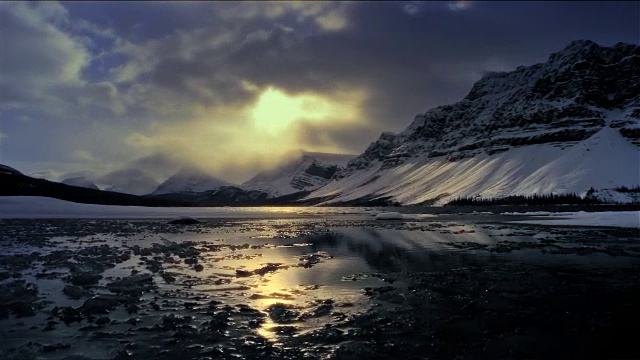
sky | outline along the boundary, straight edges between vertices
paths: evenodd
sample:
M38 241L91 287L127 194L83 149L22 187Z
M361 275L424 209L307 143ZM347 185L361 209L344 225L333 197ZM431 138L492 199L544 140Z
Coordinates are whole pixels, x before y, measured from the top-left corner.
M590 39L601 45L640 42L640 2L481 2L477 1L417 2L97 2L0 2L0 162L23 171L57 178L81 171L97 174L135 166L160 179L185 164L195 165L226 181L241 183L296 150L334 153L359 154L384 131L402 132L419 112L460 100L486 71L505 71L545 61L552 52L560 51L573 40Z

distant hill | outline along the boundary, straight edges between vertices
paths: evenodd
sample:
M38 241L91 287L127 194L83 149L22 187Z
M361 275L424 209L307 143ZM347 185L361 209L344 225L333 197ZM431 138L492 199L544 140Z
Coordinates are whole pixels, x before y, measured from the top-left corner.
M218 179L202 170L192 167L184 167L178 172L159 185L153 193L155 195L174 193L197 193L216 189L222 186L229 186L230 184L222 180Z
M69 185L50 181L43 179L38 179L27 176L12 168L0 164L0 196L41 196L55 198L80 203L85 203L109 205L161 206L188 206L188 203L150 197L145 197L108 191L104 191Z
M73 177L62 180L61 183L74 186L92 189L99 190L99 188L91 181L87 179L83 176L79 176L77 177Z

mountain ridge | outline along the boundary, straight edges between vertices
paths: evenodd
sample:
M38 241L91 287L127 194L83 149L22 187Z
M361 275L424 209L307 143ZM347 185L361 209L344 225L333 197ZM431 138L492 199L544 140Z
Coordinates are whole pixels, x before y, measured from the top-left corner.
M290 195L298 192L314 190L324 185L331 180L334 175L348 162L347 158L352 158L352 155L339 154L317 153L301 151L299 155L285 161L270 169L260 172L253 177L242 184L242 188L252 191L256 190L268 193L273 198Z
M173 193L197 193L215 189L224 186L229 186L234 185L219 179L198 168L191 166L187 166L180 169L177 173L170 177L160 184L157 187L150 195L159 195Z
M417 115L405 130L397 134L385 131L359 156L353 160L326 185L310 194L306 199L329 198L324 204L349 202L364 198L375 199L385 198L404 204L413 204L434 199L441 204L456 196L507 196L519 191L523 194L539 191L586 191L578 175L572 179L564 177L553 185L543 186L531 179L553 184L552 177L561 170L578 172L584 177L597 177L595 173L602 172L604 181L595 180L593 185L637 185L638 163L630 160L637 157L640 134L640 46L620 43L610 47L600 46L591 41L581 40L572 42L564 50L550 55L547 62L528 66L521 66L512 71L488 73L475 83L469 93L460 102L437 107ZM561 159L564 149L569 149L597 135L604 129L613 129L602 135L619 144L611 155L624 157L628 167L622 179L612 164L588 167L574 152ZM548 169L547 163L562 164L565 168L544 173L532 167L524 172L515 171L531 164ZM514 183L514 179L524 180L533 175L527 182L529 189Z

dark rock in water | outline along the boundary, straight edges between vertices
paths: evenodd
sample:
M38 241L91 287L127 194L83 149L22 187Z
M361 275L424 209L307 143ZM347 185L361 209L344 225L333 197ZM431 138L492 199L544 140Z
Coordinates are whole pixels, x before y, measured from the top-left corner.
M33 303L37 300L37 296L38 292L36 286L23 280L16 280L6 284L0 285L0 312L0 318L6 318L11 313L20 318L35 315L35 308Z
M342 342L346 340L346 338L343 331L331 325L328 325L323 328L316 331L309 332L300 336L300 341L316 343L320 342L324 344L337 344Z
M85 302L78 310L84 314L90 315L95 314L107 314L109 311L114 309L119 304L116 300L104 297L94 297L85 301Z
M347 360L354 359L352 360L365 359L380 358L380 356L375 353L372 346L366 342L356 341L349 341L340 345L336 351L335 356L336 359Z
M196 219L189 217L180 217L180 218L169 221L169 224L173 224L188 225L196 224L200 223L200 221Z
M91 293L87 290L78 286L71 285L67 285L63 288L62 292L69 297L76 300L90 295Z
M325 316L330 314L333 309L333 305L330 303L326 303L318 306L314 309L312 311L309 315L312 317L320 317Z
M293 306L285 304L279 303L270 306L267 310L271 319L277 323L288 323L297 321L299 316L300 315L298 311L294 310Z
M248 277L253 275L254 274L252 271L248 271L244 270L236 269L236 276L239 277Z
M33 316L35 315L35 309L32 303L24 301L20 301L10 304L9 307L10 310L17 318Z
M184 260L185 264L193 265L198 263L198 258L196 257L189 257Z
M81 286L87 286L96 285L102 277L101 273L94 272L84 272L76 271L72 272L68 280L70 282L74 285Z
M194 270L198 272L202 271L204 270L204 266L200 264L196 264L194 267Z
M110 323L111 323L111 319L110 319L107 317L99 317L95 322L96 324L101 326L106 325Z
M183 325L189 323L193 318L190 316L179 316L172 313L171 314L163 316L162 318L162 322L163 328L170 330L176 329L175 328L179 325Z
M69 344L63 344L59 343L57 344L53 344L45 345L43 346L41 351L44 353L48 353L63 349L67 349L71 347L71 345Z
M254 273L258 275L264 275L267 273L276 271L280 266L282 264L276 263L268 263L268 264L261 268L254 270Z
M295 335L296 331L296 327L294 326L278 326L271 329L278 335L285 336L291 336Z
M81 322L83 319L82 315L78 309L71 307L55 307L51 312L52 316L57 317L67 325L76 322Z
M153 280L151 275L147 274L140 274L138 275L134 275L114 281L110 283L106 286L111 292L128 294L137 295L149 291L154 288Z

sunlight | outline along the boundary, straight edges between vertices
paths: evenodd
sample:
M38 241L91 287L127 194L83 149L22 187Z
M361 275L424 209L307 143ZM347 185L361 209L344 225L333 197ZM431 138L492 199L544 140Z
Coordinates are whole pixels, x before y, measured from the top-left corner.
M260 96L251 110L251 115L256 126L261 130L266 131L272 135L276 135L286 130L289 126L298 121L302 120L321 121L326 120L338 114L338 107L332 104L328 99L312 94L306 94L291 96L280 90L269 86Z

